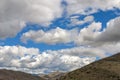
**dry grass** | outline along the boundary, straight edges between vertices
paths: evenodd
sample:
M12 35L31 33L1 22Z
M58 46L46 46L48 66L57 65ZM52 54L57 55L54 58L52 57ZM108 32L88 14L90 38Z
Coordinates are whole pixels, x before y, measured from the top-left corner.
M0 80L45 80L41 78L40 77L31 75L32 74L27 74L22 72L16 71L6 70L2 69L4 70L0 70Z
M80 69L78 69L74 71L70 72L64 76L63 76L58 80L120 80L120 53L118 54L117 54L113 56L100 60L86 66Z

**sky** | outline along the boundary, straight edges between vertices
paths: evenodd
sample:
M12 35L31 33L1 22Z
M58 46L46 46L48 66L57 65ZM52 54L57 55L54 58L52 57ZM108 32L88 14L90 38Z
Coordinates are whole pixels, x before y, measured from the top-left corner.
M56 71L71 71L82 67L90 63L95 61L115 54L119 52L120 52L120 16L120 0L1 0L0 5L0 69L9 69L14 70L21 71L33 74L45 74Z

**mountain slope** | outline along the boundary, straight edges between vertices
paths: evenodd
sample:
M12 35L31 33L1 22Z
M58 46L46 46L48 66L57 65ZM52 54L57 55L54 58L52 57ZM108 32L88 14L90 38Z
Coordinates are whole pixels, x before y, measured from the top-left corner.
M49 74L43 75L41 75L39 76L47 80L56 80L60 78L61 76L65 75L65 73L57 71L55 72L53 72Z
M30 74L25 73L17 71L6 70L2 69L1 71L0 69L0 80L45 80L37 76L33 76Z
M70 72L64 76L63 76L58 80L120 80L120 53L117 54L110 57L106 58L103 59L90 64L84 67L71 72Z

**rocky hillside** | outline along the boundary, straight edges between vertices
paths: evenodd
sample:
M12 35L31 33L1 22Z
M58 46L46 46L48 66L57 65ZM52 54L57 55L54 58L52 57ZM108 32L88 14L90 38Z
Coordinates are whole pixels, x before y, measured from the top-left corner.
M106 58L103 59L90 64L84 67L68 73L64 76L63 76L58 80L120 80L120 53L117 54L110 57Z
M45 80L41 78L40 77L31 75L32 74L27 74L22 72L16 71L6 70L2 69L1 71L0 69L0 80Z

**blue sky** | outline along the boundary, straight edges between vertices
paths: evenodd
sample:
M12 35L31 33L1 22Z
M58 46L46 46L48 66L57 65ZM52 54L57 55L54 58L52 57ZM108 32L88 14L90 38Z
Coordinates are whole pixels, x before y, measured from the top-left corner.
M17 34L17 35L11 38L6 38L8 39L1 40L1 45L5 46L6 45L12 46L15 45L21 45L27 47L33 47L38 48L42 51L49 50L57 50L62 49L75 47L75 44L72 42L65 44L64 43L51 45L44 43L35 43L35 42L30 40L26 43L21 42L20 38L22 34L30 30L37 30L35 31L41 30L41 29L45 31L50 31L48 30L53 29L57 27L58 26L63 29L71 30L72 29L78 27L78 29L81 29L87 26L88 25L90 24L88 23L87 23L80 25L69 26L68 24L70 23L70 17L67 17L67 16L67 12L66 14L65 12L63 16L59 18L54 20L50 26L48 27L41 26L40 24L29 24L29 22L23 30L18 33ZM101 22L102 24L102 28L106 28L106 26L107 22L119 16L119 15L116 14L116 12L119 12L119 9L114 9L116 10L99 11L90 15L94 16L94 21L97 22ZM87 16L85 15L75 14L79 16L79 19L82 19ZM64 15L65 15L66 15L65 17Z
M73 0L75 1L69 0L53 0L49 1L49 0L42 1L38 0L34 1L23 0L19 1L19 0L14 1L2 0L0 4L0 60L0 68L5 68L14 70L18 70L30 73L37 74L42 73L46 73L58 70L61 71L70 71L81 67L90 63L94 61L114 54L118 52L120 52L119 48L120 46L120 31L119 33L120 26L119 28L120 20L120 0L105 0L104 2L100 0L90 0L92 1L86 0Z

